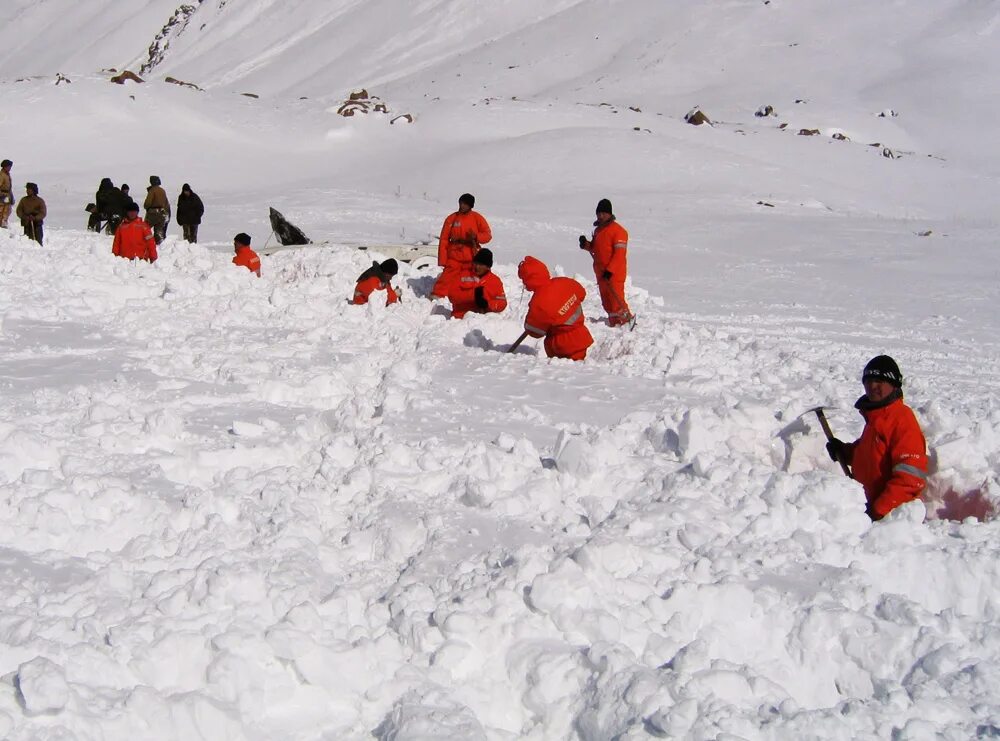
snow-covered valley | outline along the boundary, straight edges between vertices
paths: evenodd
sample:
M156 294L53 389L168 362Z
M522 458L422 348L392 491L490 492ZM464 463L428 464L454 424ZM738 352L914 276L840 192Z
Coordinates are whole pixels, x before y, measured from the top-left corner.
M345 739L986 738L1000 734L997 501L1000 496L1000 267L996 255L1000 149L995 143L998 8L982 3L677 2L585 0L533 3L204 0L162 38L170 41L143 83L109 84L107 68L139 70L177 2L146 0L124 13L108 0L12 0L0 10L0 156L12 159L16 196L33 180L49 205L44 248L22 236L14 218L0 243L0 737L15 739ZM897 358L928 443L932 469L926 497L870 523L861 489L829 460L812 407L825 404L836 433L849 441L862 430L854 404L866 360L883 352ZM353 307L345 302L373 255L353 246L431 241L466 190L493 227L492 249L511 304L503 314L448 318L447 304L427 300L433 275L401 268L402 304ZM140 192L155 173L172 197L189 181L207 203L200 244L185 243L174 225L153 266L112 257L110 237L86 232L84 208L102 176ZM586 313L595 342L584 363L548 359L532 339L508 355L528 308L516 264L530 253L587 287ZM604 196L630 232L628 300L640 318L634 332L606 327L588 257L576 247ZM249 231L257 248L269 240L268 205L328 244L265 256L261 279L230 265L232 234ZM345 118L336 110L361 87L389 109ZM715 125L689 126L683 115L698 105Z

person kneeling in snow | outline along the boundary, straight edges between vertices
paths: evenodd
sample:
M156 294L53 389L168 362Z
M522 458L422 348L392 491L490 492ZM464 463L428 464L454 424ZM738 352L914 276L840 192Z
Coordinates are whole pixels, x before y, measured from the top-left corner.
M580 360L585 358L587 350L593 343L593 339L585 324L583 305L586 293L582 285L573 279L566 277L551 278L547 266L539 260L531 256L526 256L519 265L518 274L527 290L533 292L524 324L525 331L532 337L545 337L544 346L547 356Z
M489 249L481 248L472 259L471 267L462 271L457 281L452 287L448 297L452 305L452 316L461 319L470 311L480 313L502 312L508 306L502 282L498 276L492 272L493 256Z
M251 238L247 233L239 233L234 238L234 249L235 255L232 260L233 265L245 267L259 277L261 276L261 261L257 253L250 248Z
M386 305L396 303L399 298L390 281L398 272L398 262L394 259L390 258L380 263L373 261L372 267L364 272L358 277L353 299L348 302L357 305L367 304L373 291L378 290L385 290L387 294Z
M158 257L152 227L139 217L139 205L131 201L125 208L125 217L115 232L112 251L114 255L132 260L138 259L147 261L151 263L156 261Z
M881 519L898 506L917 498L925 486L927 474L927 460L925 439L914 413L903 401L901 373L895 361L887 355L880 355L869 361L863 372L862 381L865 391L855 405L865 419L865 426L860 439L848 444L835 438L827 443L827 451L834 461L842 460L851 465L853 477L863 485L867 501L866 512L873 521Z

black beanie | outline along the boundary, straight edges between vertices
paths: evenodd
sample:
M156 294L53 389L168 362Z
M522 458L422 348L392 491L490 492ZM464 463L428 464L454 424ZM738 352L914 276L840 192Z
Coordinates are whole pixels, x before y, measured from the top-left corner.
M152 175L154 176L150 176L149 180L151 185L153 186L157 186L161 184L161 180L159 176L158 176Z
M483 265L491 269L493 265L493 253L488 248L482 248L472 257L472 262L474 263Z
M595 212L598 213L604 213L613 214L612 204L609 199L603 198L598 202Z
M234 240L235 243L247 246L251 245L251 237L247 234L242 232L235 235Z
M32 182L27 182L25 186L27 190L31 190L36 196L39 191L37 184Z
M190 185L186 183L185 182L182 186L182 192L185 191L190 191L192 190Z
M379 264L380 271L386 275L391 276L395 276L398 272L398 264L396 260L392 258L390 258Z
M133 201L128 203L125 209L126 213L134 212L138 213L140 210L140 206L135 202Z
M475 204L475 198L472 194L464 193L459 198L459 204L465 203L469 205L470 208L474 208Z
M889 356L885 355L881 355L873 358L868 362L864 369L862 377L862 382L873 380L885 381L897 388L902 387L903 379L900 370L895 360Z

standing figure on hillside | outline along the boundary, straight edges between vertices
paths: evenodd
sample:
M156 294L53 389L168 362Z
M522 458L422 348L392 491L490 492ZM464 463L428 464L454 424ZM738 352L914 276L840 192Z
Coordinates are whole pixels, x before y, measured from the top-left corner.
M29 181L26 185L26 195L19 200L16 209L16 216L20 219L25 235L43 245L43 223L47 213L45 201L38 195L38 185Z
M603 307L607 313L609 326L620 326L628 324L633 316L625 298L625 282L627 275L627 257L628 231L617 222L612 210L612 203L607 199L601 199L596 208L596 219L591 240L587 240L582 234L579 238L580 248L592 253L593 267L598 286Z
M125 198L126 202L131 202L130 193L130 185L123 183L120 187L121 192Z
M471 260L481 246L489 242L492 237L490 227L482 215L472 210L475 204L475 199L473 195L466 193L459 197L459 209L445 219L440 233L438 251L438 265L444 269L432 289L431 298L446 298L454 284L463 272L471 268Z
M861 437L852 443L845 443L836 438L827 443L827 451L835 462L843 461L851 466L853 477L863 485L867 501L866 512L873 521L879 520L895 508L918 497L926 484L927 470L926 442L913 410L904 403L902 390L903 378L896 362L886 354L870 359L863 372L862 381L865 392L854 404L866 421Z
M258 278L261 277L261 260L255 251L250 248L251 238L247 233L238 233L234 238L234 256L232 260L233 265L242 266L255 273Z
M131 260L143 260L151 263L156 261L158 257L155 240L151 227L143 220L139 216L140 209L137 203L131 202L126 205L124 219L116 229L112 251L114 255Z
M185 183L177 200L176 221L182 227L184 239L190 243L196 243L198 230L204 211L204 204L198 195L194 193L189 184Z
M547 356L577 360L583 360L589 347L593 344L593 338L585 324L583 303L587 292L577 280L566 277L551 278L547 265L534 257L526 256L519 265L518 274L527 290L533 292L523 327L528 335L537 338L545 336L544 346Z
M372 293L377 290L385 290L387 295L386 306L398 302L399 297L396 291L390 283L391 279L398 273L398 264L395 259L390 258L380 263L373 261L372 267L366 270L358 277L353 297L348 302L357 305L367 304Z
M145 220L153 230L157 246L161 244L165 238L171 214L169 201L165 191L161 186L161 181L159 177L154 175L149 177L150 183L147 189L147 195L144 202L145 214Z
M463 318L467 312L483 313L502 312L507 308L507 301L501 279L491 271L493 264L493 253L487 248L482 248L473 256L470 269L463 271L449 293L449 299L452 305L452 316L459 319Z
M10 173L13 163L10 159L4 159L0 164L0 228L8 228L8 219L13 207L13 188Z

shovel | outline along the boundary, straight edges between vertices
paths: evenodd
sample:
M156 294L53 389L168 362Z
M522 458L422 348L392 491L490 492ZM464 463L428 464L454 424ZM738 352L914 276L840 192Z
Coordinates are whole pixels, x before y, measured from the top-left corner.
M825 415L823 406L818 406L802 414L815 413L819 421L827 440L831 442L835 440L834 436ZM836 455L836 459L845 475L850 478L854 478L847 463L843 458L838 450Z

